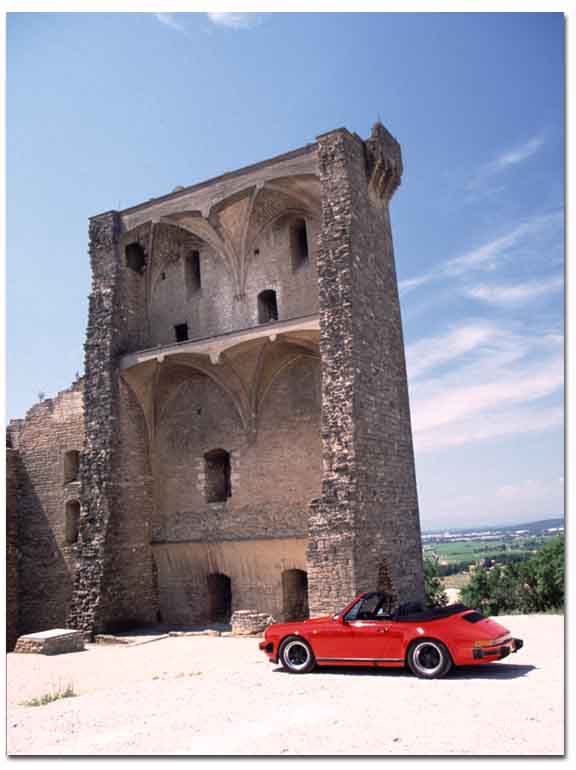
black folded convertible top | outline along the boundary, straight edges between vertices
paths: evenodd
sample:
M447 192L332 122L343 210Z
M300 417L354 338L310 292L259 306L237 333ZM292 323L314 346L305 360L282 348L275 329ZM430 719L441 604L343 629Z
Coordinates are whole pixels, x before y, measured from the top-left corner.
M399 606L393 618L394 622L411 622L430 621L437 620L448 617L452 615L458 614L470 609L470 608L460 602L459 603L439 608L434 608L427 610L422 609L418 610L413 609L414 604L402 605Z

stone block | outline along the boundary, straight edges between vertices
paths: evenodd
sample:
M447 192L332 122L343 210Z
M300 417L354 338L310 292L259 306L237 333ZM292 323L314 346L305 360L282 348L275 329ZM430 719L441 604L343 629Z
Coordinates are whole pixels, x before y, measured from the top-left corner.
M84 641L82 631L71 629L51 629L46 631L20 636L17 641L14 652L19 653L35 653L49 655L80 651L84 650Z
M275 622L274 618L268 614L248 609L250 610L237 610L232 614L231 621L232 633L236 635L254 635L263 633L268 626Z

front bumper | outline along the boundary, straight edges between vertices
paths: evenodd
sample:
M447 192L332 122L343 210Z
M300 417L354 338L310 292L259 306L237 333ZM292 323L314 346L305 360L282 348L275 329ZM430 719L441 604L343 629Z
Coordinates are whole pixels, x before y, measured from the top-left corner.
M523 640L515 638L511 638L502 644L492 647L478 648L474 648L472 653L474 660L499 660L514 652L516 652L523 647Z
M278 656L277 652L275 648L275 642L271 641L264 640L259 643L259 649L267 655L270 662L274 663L278 663Z

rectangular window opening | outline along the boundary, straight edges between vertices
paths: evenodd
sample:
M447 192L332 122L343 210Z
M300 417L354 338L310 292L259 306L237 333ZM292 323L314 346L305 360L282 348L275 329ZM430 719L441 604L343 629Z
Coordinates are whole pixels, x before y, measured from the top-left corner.
M298 219L292 224L291 231L291 245L293 269L297 269L307 263L309 258L309 253L306 222L304 219Z
M126 266L135 272L140 274L144 272L146 265L146 256L144 250L138 241L128 244L125 246Z
M176 342L181 342L189 340L188 329L188 323L181 323L183 324L178 324L174 326L174 330Z
M258 295L258 320L260 324L278 320L278 309L276 293L274 290L265 290Z
M200 253L200 252L198 250L194 250L185 256L185 281L187 290L189 295L200 291L201 287Z

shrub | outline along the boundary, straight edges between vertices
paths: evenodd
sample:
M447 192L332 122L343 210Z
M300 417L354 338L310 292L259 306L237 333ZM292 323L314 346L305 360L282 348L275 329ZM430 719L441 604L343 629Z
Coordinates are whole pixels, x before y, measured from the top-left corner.
M45 705L56 700L65 698L74 697L77 695L71 682L65 685L59 683L56 685L51 687L50 691L40 696L22 702L21 705L26 706L38 706Z
M428 558L424 558L424 576L425 600L428 607L445 607L448 603L448 597L446 593L441 579L439 574L438 563L436 559Z
M461 596L463 603L475 608L486 614L495 615L510 612L531 613L562 609L564 605L564 538L560 536L550 541L535 554L520 562L494 565L488 568L478 567L466 587L462 589Z

